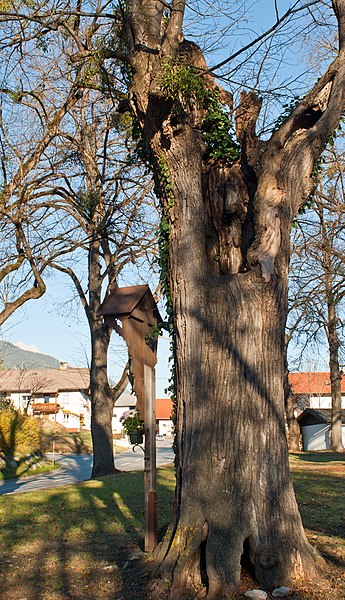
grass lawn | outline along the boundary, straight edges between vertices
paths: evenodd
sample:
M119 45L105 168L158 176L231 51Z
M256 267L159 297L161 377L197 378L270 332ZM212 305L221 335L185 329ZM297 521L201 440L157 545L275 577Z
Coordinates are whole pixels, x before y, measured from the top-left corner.
M0 472L0 481L1 481L26 477L33 475L37 475L43 473L59 469L60 465L57 463L53 464L52 462L40 460L32 464L28 463L24 463L19 466L14 472L4 473Z
M60 453L75 453L79 454L92 453L92 443L91 432L87 430L83 430L79 432L68 432L63 426L59 425L59 426L45 419L42 434L42 444L45 452L50 452L54 451ZM127 450L128 448L116 443L114 439L117 454Z
M145 600L150 597L145 576L145 562L141 554L143 522L143 473L136 472L107 477L71 486L33 493L17 494L0 497L0 599L7 600ZM345 594L345 505L345 457L328 453L291 455L291 464L296 492L308 537L319 549L327 560L327 572L311 585L301 582L294 590L291 600L345 600ZM173 468L158 469L158 499L159 528L168 522L172 505L174 481ZM257 587L251 580L244 578L246 589Z

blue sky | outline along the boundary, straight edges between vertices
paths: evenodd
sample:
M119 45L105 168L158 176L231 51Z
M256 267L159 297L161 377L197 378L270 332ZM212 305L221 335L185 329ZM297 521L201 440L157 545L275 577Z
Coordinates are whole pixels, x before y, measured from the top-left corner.
M63 280L59 280L47 280L47 294L40 299L27 302L25 306L20 309L2 326L0 334L3 339L12 343L21 342L32 349L51 355L62 361L68 361L71 365L88 366L89 352L90 345L88 325L82 310L78 310L77 305L72 307L63 305L70 296L71 290L63 284ZM156 369L156 385L157 397L165 397L165 389L168 385L169 376L168 359L170 354L169 341L166 337L160 337L158 347L158 363ZM123 341L114 331L109 352L109 375L115 383L122 373L122 368L127 359L127 353Z

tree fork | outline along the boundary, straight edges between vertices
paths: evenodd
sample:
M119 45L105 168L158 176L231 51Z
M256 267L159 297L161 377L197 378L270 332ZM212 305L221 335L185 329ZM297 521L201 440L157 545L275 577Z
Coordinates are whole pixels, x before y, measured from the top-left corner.
M254 130L261 103L254 93L244 94L235 119L242 156L230 167L205 161L205 144L199 129L203 114L187 105L179 114L160 88L163 60L176 58L182 34L181 26L167 28L161 41L155 27L156 40L152 40L153 28L146 31L153 52L144 51L137 46L132 58L133 76L130 92L131 106L156 157L163 156L169 169L174 198L169 239L170 286L173 304L177 354L177 487L174 516L169 533L157 555L163 558L159 572L171 580L171 598L178 597L201 582L201 556L205 561L207 599L230 597L239 586L241 558L244 551L248 554L260 585L268 589L285 584L297 578L314 576L322 561L306 540L290 478L284 416L283 374L284 370L284 332L287 308L287 285L290 228L293 217L313 189L313 169L326 142L339 121L344 108L345 68L342 42L339 55L316 85L267 142L259 141ZM131 11L131 32L145 33L145 23ZM184 2L175 0L173 4L174 20L183 16ZM335 3L341 31L343 27L344 0ZM140 0L132 0L128 7L141 8Z

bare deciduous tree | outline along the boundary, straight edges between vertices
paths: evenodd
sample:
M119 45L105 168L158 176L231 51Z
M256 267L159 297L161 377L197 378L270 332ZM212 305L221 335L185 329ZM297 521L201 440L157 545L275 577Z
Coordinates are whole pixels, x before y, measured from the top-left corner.
M46 289L43 273L47 265L38 258L41 254L32 246L37 246L38 240L29 239L27 233L27 224L36 217L32 211L27 192L27 187L40 160L56 135L61 122L80 96L79 69L75 70L69 85L54 91L48 85L52 81L36 54L24 51L23 46L14 58L10 52L12 62L8 63L5 51L1 63L1 79L3 84L0 88L0 154L1 158L0 179L0 228L2 236L2 244L0 256L0 282L2 286L0 320L0 326L21 306L27 301L41 297ZM1 37L1 44L5 49L7 39L5 27ZM28 72L32 78L29 82Z
M330 436L330 446L333 451L343 451L341 408L341 384L342 374L339 364L339 356L343 326L341 318L345 293L344 276L345 272L344 251L345 246L344 229L344 158L332 147L326 152L318 188L312 206L298 221L299 226L294 237L291 277L291 288L294 299L294 308L289 326L295 331L300 348L308 347L308 342L324 344L326 338L328 347L332 403L332 414Z
M91 423L94 457L92 475L97 476L111 472L114 468L112 436L112 419L114 402L123 389L126 379L127 367L121 381L113 390L109 387L107 365L111 330L104 322L98 311L103 298L118 285L119 278L136 265L140 272L140 263L154 253L154 236L157 226L155 218L156 213L151 181L141 177L140 183L135 182L137 166L129 164L129 156L121 148L121 142L112 123L112 107L99 95L89 91L71 112L74 124L69 123L67 129L60 134L60 143L55 146L52 182L46 179L44 189L34 189L33 194L52 196L47 202L41 200L41 205L54 212L54 219L66 219L70 224L64 235L65 255L49 262L52 267L69 276L72 281L86 315L90 331L91 343L90 379L92 411ZM49 246L62 242L62 233L58 239L54 233ZM73 168L66 169L66 162L74 159ZM77 233L74 242L70 233L73 229Z
M98 313L101 300L117 283L119 277L129 277L129 264L137 275L142 269L143 260L154 253L154 233L157 227L155 203L151 181L140 173L137 162L119 134L115 108L125 92L115 88L117 70L104 72L98 56L104 42L104 27L100 33L97 18L86 18L81 27L78 15L66 20L67 5L54 21L53 12L49 13L47 28L36 26L44 20L40 13L23 6L28 12L27 19L19 12L2 17L10 30L8 38L3 37L4 48L13 54L11 65L17 59L20 66L18 74L6 77L12 87L4 90L4 112L7 118L3 133L3 147L7 148L18 168L3 169L4 193L8 199L3 208L3 225L10 221L21 233L26 243L24 257L30 256L30 266L38 271L33 287L36 291L42 281L42 294L45 288L41 273L55 269L69 277L87 318L90 330L91 344L90 380L92 409L91 424L94 450L93 475L97 476L114 471L112 432L113 404L126 385L127 366L116 387L111 389L108 382L107 355L111 332ZM18 116L35 114L29 131L13 132L11 110ZM92 59L74 67L73 55L83 47L92 50ZM18 293L20 277L12 281L13 294L16 298L11 306L13 312L20 304ZM20 275L25 283L32 273L22 268ZM4 251L4 268L8 267L8 257ZM56 26L58 33L48 34ZM6 302L8 316L10 305Z

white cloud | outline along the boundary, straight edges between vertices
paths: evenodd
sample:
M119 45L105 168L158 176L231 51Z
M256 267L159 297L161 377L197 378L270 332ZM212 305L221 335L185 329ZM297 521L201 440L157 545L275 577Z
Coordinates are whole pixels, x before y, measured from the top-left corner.
M16 342L13 344L23 350L34 352L39 352L39 350L37 346L31 345L27 345L24 343L20 341Z

